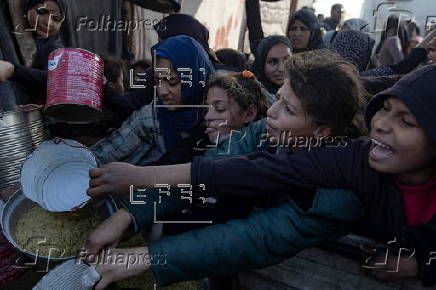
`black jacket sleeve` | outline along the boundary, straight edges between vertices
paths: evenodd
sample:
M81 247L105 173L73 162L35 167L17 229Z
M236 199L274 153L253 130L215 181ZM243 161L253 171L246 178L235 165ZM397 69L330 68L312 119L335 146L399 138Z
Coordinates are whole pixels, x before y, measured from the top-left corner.
M29 68L18 64L14 64L14 73L9 80L18 83L27 87L31 87L38 90L47 90L47 71L33 68Z
M150 103L153 97L149 98L146 94L148 93L144 90L139 88L131 89L127 90L122 94L117 93L115 89L106 86L104 90L104 94L103 103L106 107L116 113L120 119L125 120L135 111L140 109L141 107Z
M259 0L247 0L245 4L246 5L247 21L248 33L249 37L250 49L253 54L256 54L256 49L261 40L263 39L264 35L262 28L261 16L260 5Z
M408 56L397 64L392 65L388 66L393 70L395 74L406 74L410 72L416 68L420 63L424 62L427 58L427 53L426 49L422 48L413 48Z
M300 152L293 154L282 153L276 154L261 152L230 158L217 159L195 158L191 166L191 181L194 187L204 184L205 188L204 195L236 195L245 196L286 193L297 187L308 187L312 188L319 187L354 189L356 193L366 189L365 180L366 174L356 174L356 169L362 170L366 168L370 140L348 140L346 146L328 147L324 146L320 148Z

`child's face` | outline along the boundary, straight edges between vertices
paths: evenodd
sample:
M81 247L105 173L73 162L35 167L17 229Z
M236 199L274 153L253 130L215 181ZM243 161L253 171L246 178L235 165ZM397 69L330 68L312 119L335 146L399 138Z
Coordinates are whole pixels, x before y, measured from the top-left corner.
M432 63L436 64L436 37L435 37L428 43L427 48L427 49L429 53L429 57L432 62Z
M245 112L232 97L229 97L225 90L220 87L214 86L208 90L206 102L209 107L205 116L205 119L207 123L207 127L206 131L210 142L216 144L224 138L229 136L232 130L239 130L244 127L245 124L251 122L256 118L257 110L253 103Z
M396 174L402 183L409 184L421 184L426 182L435 177L436 171L436 147L429 139L423 128L421 128L414 116L401 100L394 98L388 98L384 103L384 105L374 116L371 121L371 128L370 137L374 141L369 153L369 165L380 173Z
M177 74L171 61L167 59L163 58L158 58L156 62L156 67L160 69L160 72L156 71L154 72L155 82L157 89L157 93L160 100L162 101L163 105L170 106L166 108L172 112L179 109L176 105L183 105L181 90L181 82L180 78ZM167 79L168 72L169 71L170 80ZM168 71L162 71L166 69Z
M295 137L309 137L314 136L317 128L313 123L312 118L307 114L300 101L293 91L290 85L290 80L286 78L283 85L278 91L277 96L280 99L270 107L267 112L267 130L271 143L287 146L286 140Z
M40 37L47 38L55 35L59 32L63 18L62 20L60 9L58 5L55 1L48 0L36 5L29 10L27 14L27 18L31 29L35 29L36 34Z
M268 51L264 71L265 77L270 81L278 86L282 86L285 76L285 63L290 57L291 53L290 48L283 44L276 44Z

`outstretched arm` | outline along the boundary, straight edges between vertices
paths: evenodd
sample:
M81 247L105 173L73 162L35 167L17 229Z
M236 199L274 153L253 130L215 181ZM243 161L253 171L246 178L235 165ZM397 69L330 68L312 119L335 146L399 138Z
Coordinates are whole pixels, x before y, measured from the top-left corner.
M99 169L90 170L91 183L87 193L92 196L98 196L109 194L124 195L128 193L130 185L146 188L153 187L157 184L167 184L174 187L180 184L190 184L195 188L204 188L204 191L193 191L194 195L210 196L215 195L229 195L248 196L290 192L294 187L319 187L357 189L356 194L369 186L360 174L356 174L356 170L370 171L363 168L368 166L366 161L369 148L368 141L358 140L353 140L341 148L328 148L322 147L315 150L302 152L295 154L270 154L266 152L259 152L238 157L217 159L203 158L195 158L193 162L179 165L140 167L130 165L123 163L113 163Z

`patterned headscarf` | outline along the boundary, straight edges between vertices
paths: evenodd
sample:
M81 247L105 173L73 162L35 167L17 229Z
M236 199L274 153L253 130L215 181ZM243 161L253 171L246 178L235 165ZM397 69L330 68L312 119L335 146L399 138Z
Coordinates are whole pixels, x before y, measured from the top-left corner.
M369 35L362 32L351 30L347 30L343 31L339 31L330 47L334 51L341 55L345 59L349 61L358 67L359 71L364 71L367 67L370 60L371 55L373 47L375 42Z

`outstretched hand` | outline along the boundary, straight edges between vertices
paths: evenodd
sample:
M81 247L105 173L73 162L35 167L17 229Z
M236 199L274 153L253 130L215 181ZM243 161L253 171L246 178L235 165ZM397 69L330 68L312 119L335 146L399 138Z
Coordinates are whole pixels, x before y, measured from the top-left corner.
M93 197L102 197L109 194L118 195L125 195L129 193L130 186L139 187L148 183L143 179L147 177L147 175L142 173L148 170L144 167L135 166L127 163L118 162L114 162L106 165L101 168L96 168L89 171L90 180L89 187L87 191L87 194Z
M113 257L118 257L114 260L118 261L120 256L122 259L122 263L103 263L96 266L96 271L101 275L101 279L94 288L96 290L102 290L107 288L112 283L127 279L144 273L150 268L151 262L148 252L148 248L144 247L135 248L119 249L115 248L109 249L110 253Z
M132 222L132 219L129 212L125 209L119 209L114 215L107 219L103 222L95 229L90 233L86 240L85 244L86 254L95 257L99 255L103 249L117 246L120 241L127 233L127 231ZM87 257L87 261L91 263L90 257Z
M9 62L0 60L0 82L3 82L9 79L14 73L15 68L13 64Z

